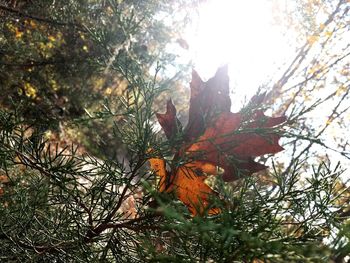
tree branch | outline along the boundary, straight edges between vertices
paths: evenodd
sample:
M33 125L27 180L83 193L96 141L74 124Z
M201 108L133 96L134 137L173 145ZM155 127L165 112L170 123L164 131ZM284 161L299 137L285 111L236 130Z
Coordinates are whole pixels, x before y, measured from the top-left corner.
M58 26L70 26L74 27L78 30L86 33L88 32L83 25L78 24L76 23L68 22L64 22L41 17L28 14L25 13L17 9L12 8L2 5L0 5L0 10L10 13L18 17L28 18L41 22Z

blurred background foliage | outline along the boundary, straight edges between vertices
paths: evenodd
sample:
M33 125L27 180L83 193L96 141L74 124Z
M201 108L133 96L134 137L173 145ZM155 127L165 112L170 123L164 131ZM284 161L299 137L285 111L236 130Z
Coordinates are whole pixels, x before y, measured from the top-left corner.
M4 1L0 7L1 16L0 55L0 81L1 89L0 102L2 106L12 110L18 107L26 121L41 133L51 131L56 136L68 129L67 135L73 135L72 139L77 140L95 154L102 156L106 154L111 157L119 147L120 142L115 139L111 140L112 122L108 128L97 121L90 122L87 126L69 127L68 122L81 118L88 112L99 111L105 98L112 99L128 92L128 85L125 75L137 65L140 74L155 74L156 64L171 65L177 56L166 51L167 44L176 41L189 18L189 12L198 4L191 1L22 1ZM187 73L188 65L177 65L177 70L164 85L175 87L177 82Z

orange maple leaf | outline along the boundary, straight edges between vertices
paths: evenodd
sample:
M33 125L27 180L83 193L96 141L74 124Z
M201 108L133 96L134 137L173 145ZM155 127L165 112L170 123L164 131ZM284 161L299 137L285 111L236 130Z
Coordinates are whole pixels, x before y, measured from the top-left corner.
M151 169L155 171L160 178L160 192L175 192L177 198L185 204L193 215L200 214L209 206L209 195L217 195L205 182L207 175L217 175L218 167L224 169L222 176L224 181L232 181L265 169L265 165L255 162L253 158L266 154L274 154L284 149L278 143L280 137L276 132L275 127L287 120L284 116L276 118L265 116L260 107L265 97L264 94L254 96L249 103L247 108L237 113L230 112L231 102L229 95L229 79L227 73L227 66L219 69L214 77L204 83L194 70L192 74L190 106L189 111L189 120L187 126L182 130L181 125L176 116L176 109L171 100L167 101L167 111L163 114L156 113L158 120L164 131L167 138L171 140L177 136L181 136L181 145L174 149L176 160L185 160L185 164L173 165L171 171L167 171L163 157L150 159ZM207 213L212 214L218 213L220 209L210 208Z

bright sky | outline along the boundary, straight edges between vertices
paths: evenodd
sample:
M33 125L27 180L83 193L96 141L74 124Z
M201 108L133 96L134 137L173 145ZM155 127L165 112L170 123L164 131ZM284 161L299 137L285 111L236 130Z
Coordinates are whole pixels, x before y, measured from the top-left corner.
M273 3L293 5L293 1L281 0L277 1L269 0L209 0L201 6L198 17L188 29L183 38L189 43L189 50L184 52L184 58L192 60L195 68L204 81L215 75L216 69L224 64L229 64L230 86L233 93L231 99L233 112L239 111L245 99L249 100L261 85L274 83L279 78L286 67L294 58L299 45L295 39L298 33L290 30L286 33L286 27L276 24L275 15L276 7ZM326 20L327 16L321 12L316 22L320 23ZM325 114L330 110L328 105L323 105ZM322 121L327 117L322 115ZM323 90L328 94L329 90Z
M229 64L230 83L233 94L233 101L237 102L235 98L239 97L241 101L244 96L249 97L254 94L258 87L263 84L268 82L272 77L278 75L279 68L283 67L283 63L294 57L295 53L295 42L288 39L282 30L278 25L273 25L273 7L271 1L267 0L252 0L248 1L240 0L210 0L200 8L198 20L194 21L184 37L190 46L189 52L196 69L205 81L215 73L217 68L225 63ZM235 111L240 109L241 104L237 103L233 105L233 110ZM288 35L290 38L290 31Z

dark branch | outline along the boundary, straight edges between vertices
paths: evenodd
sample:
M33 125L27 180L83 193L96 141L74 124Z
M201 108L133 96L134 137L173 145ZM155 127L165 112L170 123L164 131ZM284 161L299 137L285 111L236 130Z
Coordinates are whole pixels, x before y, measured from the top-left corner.
M84 26L76 23L69 22L65 22L54 20L47 18L40 17L28 14L25 13L19 10L2 5L0 5L0 10L2 10L12 14L18 17L28 18L41 22L58 26L71 26L75 28L80 31L84 32L88 32L88 30L86 30Z

